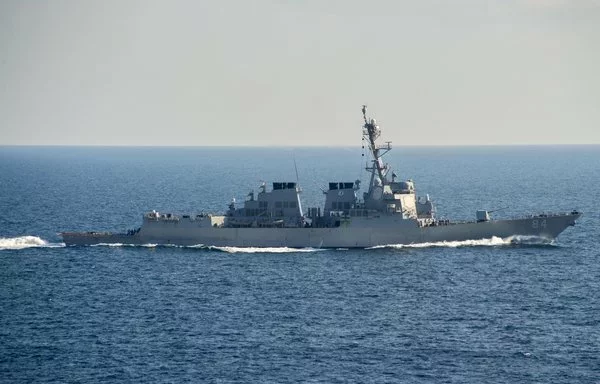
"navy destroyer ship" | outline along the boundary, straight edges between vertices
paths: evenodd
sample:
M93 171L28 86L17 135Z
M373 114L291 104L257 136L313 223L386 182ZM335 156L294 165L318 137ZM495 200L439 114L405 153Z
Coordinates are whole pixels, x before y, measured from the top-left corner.
M366 106L363 106L363 137L372 158L366 168L370 175L367 190L360 195L360 180L344 182L330 182L325 193L324 207L313 207L303 210L300 196L301 190L297 182L273 182L270 191L264 182L256 194L251 192L242 207L237 208L232 200L225 214L182 215L152 211L144 214L141 228L123 233L97 232L61 232L65 245L125 244L140 245L147 244L197 246L323 248L364 248L387 245L489 239L496 237L528 236L552 240L569 226L573 226L581 214L577 211L524 216L519 218L495 220L490 217L490 212L483 210L477 211L473 222L455 222L451 220L441 220L436 217L434 205L428 195L418 198L413 180L399 180L389 165L381 159L392 149L391 142L379 143L381 131L375 120L367 118Z

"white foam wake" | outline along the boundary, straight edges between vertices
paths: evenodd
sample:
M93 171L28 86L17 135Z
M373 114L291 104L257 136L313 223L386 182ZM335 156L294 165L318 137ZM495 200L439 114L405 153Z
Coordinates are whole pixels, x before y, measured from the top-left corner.
M56 247L63 247L66 245L63 243L49 243L39 237L33 236L19 236L21 237L7 238L0 238L0 250L14 250L37 247L55 248Z
M116 243L96 243L98 244L94 244L88 245L91 247L116 247L131 246L130 244Z
M535 245L556 245L556 240L537 236L518 235L514 235L504 239L507 243L512 244Z
M502 238L494 236L494 237L487 239L456 241L452 241L430 242L410 244L393 244L377 246L369 248L367 249L392 248L396 249L407 248L419 248L442 247L451 248L485 246L501 246L519 244L542 245L552 244L553 241L548 239L535 236L511 236L507 238Z
M320 251L320 249L312 248L300 248L278 247L229 247L225 246L223 247L211 246L207 248L221 251L229 253L288 253L309 252L313 252Z
M139 247L154 248L160 245L151 243L145 244L138 244L116 243L98 243L96 244L92 244L88 246L93 247ZM172 246L170 245L164 245L165 247L168 246Z
M187 246L172 244L156 244L152 243L144 244L107 243L106 243L94 244L89 246L94 247L127 247L166 248L181 248L198 249L215 250L230 253L287 253L310 252L319 251L319 249L311 248L301 248L279 247L242 247L220 246L209 246L201 244Z

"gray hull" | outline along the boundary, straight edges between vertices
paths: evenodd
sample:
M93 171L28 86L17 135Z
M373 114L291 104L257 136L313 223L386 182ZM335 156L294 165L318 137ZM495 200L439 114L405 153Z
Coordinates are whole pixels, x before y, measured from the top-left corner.
M376 246L396 244L411 244L435 242L475 240L495 237L506 238L517 235L553 239L570 226L574 225L580 214L571 213L506 220L497 220L482 222L452 223L434 226L420 227L416 221L408 220L376 220L371 227L365 219L347 223L335 228L222 228L194 226L194 222L145 222L140 231L134 234L86 233L62 233L64 241L67 245L128 244L138 245L147 244L191 246L195 245L245 247L344 248L364 248Z

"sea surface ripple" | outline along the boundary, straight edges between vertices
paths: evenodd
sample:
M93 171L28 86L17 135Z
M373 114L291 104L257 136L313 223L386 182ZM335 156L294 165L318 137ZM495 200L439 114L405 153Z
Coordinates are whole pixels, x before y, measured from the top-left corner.
M600 379L600 292L599 234L600 148L596 146L569 147L401 148L389 160L403 177L414 179L419 192L429 193L438 204L438 215L470 220L476 209L508 208L495 214L508 216L527 212L583 210L582 220L550 244L520 239L477 239L467 242L334 250L189 247L134 246L65 247L57 233L62 230L124 230L138 226L143 212L151 209L178 212L224 211L232 196L240 200L262 181L295 179L293 156L297 161L305 208L322 202L319 187L331 180L353 180L362 175L360 151L346 148L253 149L217 148L70 148L0 147L0 383L29 383L216 382L221 383L273 382L474 383L597 383Z

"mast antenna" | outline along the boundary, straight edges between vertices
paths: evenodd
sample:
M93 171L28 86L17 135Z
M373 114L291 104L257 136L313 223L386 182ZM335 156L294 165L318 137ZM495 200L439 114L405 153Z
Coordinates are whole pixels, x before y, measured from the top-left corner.
M295 152L293 155L293 158L295 170L297 185L298 187L299 185L299 179L297 166L295 156Z

